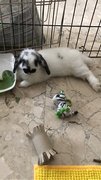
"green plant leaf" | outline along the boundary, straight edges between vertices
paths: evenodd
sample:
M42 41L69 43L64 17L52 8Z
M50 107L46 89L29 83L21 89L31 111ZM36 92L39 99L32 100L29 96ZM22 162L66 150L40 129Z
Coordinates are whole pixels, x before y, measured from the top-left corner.
M2 80L0 80L0 90L6 89L12 86L14 82L15 78L14 77L14 73L12 71L6 70L5 70L2 75Z

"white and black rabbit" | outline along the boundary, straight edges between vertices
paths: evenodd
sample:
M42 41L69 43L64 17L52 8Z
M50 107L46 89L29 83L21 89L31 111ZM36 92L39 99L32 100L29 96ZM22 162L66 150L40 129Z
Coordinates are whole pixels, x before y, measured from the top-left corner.
M15 63L14 72L17 70L17 73L21 80L19 87L27 87L33 84L42 82L47 80L51 77L73 76L80 78L84 80L87 80L91 86L95 91L100 91L101 89L101 84L99 81L91 71L88 67L92 60L82 53L75 49L66 48L62 47L58 47L60 48L55 48L45 49L37 51L33 49L28 49L28 48L22 51L19 57L17 62Z

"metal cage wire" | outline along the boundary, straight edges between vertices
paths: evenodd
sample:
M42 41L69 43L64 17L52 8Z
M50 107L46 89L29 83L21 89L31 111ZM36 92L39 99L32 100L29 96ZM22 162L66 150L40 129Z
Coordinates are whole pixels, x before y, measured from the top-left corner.
M85 1L77 0L16 0L0 0L0 52L11 52L15 53L26 47L32 47L38 49L46 48L51 47L65 46L75 48L79 48L83 52L87 52L90 57L95 58L101 58L101 0L83 0Z

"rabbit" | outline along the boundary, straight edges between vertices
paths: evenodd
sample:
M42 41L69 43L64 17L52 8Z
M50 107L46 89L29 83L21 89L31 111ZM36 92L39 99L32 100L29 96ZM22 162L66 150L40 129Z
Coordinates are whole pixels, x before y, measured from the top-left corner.
M17 62L15 64L13 72L15 73L17 69L18 78L22 79L19 85L21 87L27 87L33 84L42 82L47 80L52 77L75 76L74 77L80 78L84 80L87 80L92 88L96 91L100 91L101 89L101 84L100 82L91 71L89 68L89 66L92 62L92 60L88 57L82 53L77 50L78 49L73 49L65 47L60 47L56 48L53 48L45 49L37 51L34 49L27 48L22 51L19 57Z

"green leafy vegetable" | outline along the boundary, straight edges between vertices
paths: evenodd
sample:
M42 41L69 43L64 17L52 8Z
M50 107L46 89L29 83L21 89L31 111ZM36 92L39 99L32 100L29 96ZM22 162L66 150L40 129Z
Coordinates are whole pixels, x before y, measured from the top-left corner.
M5 70L2 75L2 78L4 79L0 80L0 90L6 89L12 86L14 82L15 79L14 76L13 72L9 71L10 70Z

